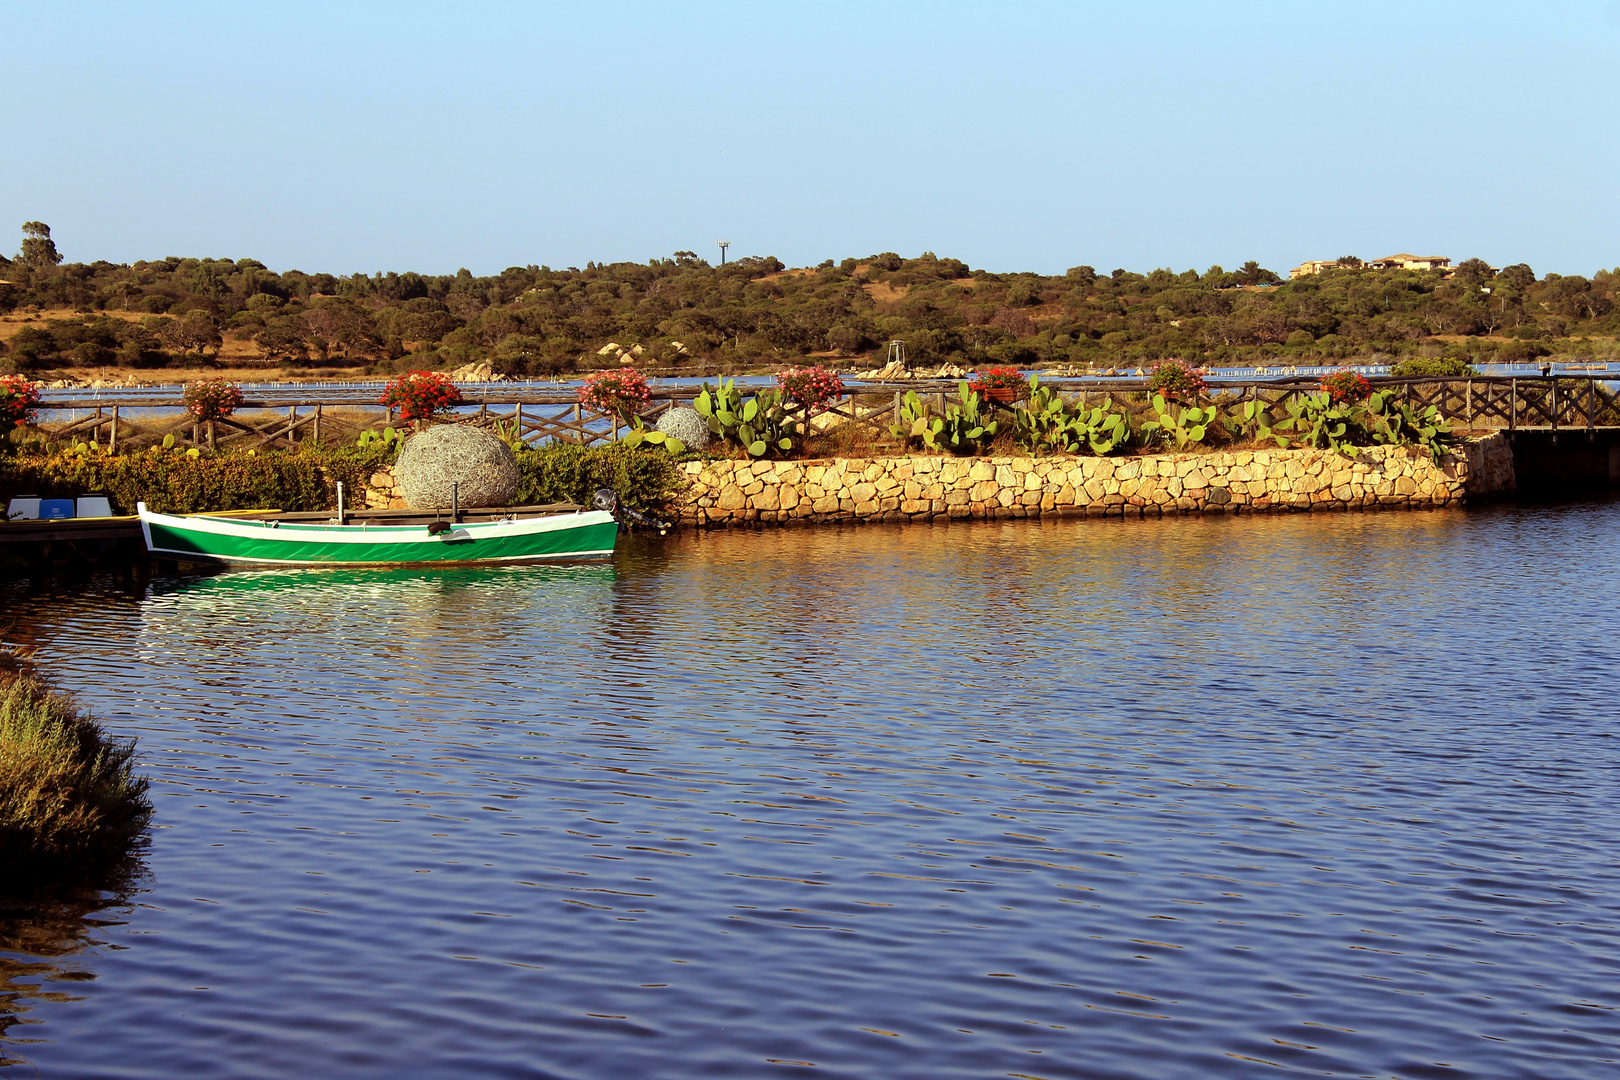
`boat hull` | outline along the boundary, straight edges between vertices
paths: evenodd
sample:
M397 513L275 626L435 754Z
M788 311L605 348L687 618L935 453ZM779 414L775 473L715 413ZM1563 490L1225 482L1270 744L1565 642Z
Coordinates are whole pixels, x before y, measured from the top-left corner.
M148 552L173 559L245 566L404 566L527 562L612 556L618 526L611 514L598 511L456 525L449 532L431 533L425 525L390 526L283 523L189 515L166 515L149 512L142 504L138 511Z

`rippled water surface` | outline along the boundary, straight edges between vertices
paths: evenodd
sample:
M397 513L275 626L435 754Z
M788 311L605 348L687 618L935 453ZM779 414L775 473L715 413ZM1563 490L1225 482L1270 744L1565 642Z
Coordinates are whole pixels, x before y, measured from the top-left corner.
M627 543L613 565L460 571L237 574L4 597L53 677L139 746L158 810L143 879L121 900L0 919L1 1052L20 1074L53 1077L1246 1077L1251 1076L1614 1077L1620 1048L1616 770L1620 506L1604 504L1444 513L808 530Z

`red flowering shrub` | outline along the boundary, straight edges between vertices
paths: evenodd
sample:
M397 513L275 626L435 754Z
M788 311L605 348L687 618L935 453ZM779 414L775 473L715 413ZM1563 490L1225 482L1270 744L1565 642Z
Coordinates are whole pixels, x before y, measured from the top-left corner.
M28 424L34 417L40 398L39 386L19 376L0 375L0 433Z
M1328 394L1332 402L1336 404L1356 403L1366 400L1371 394L1371 384L1363 375L1347 369L1343 369L1322 377L1319 388Z
M410 421L431 419L436 414L448 411L463 402L460 391L447 376L440 372L412 371L389 382L380 400L381 404L400 409L401 420Z
M244 395L239 387L223 379L210 379L188 383L183 391L182 400L188 414L199 421L212 421L224 419L233 414L244 402Z
M838 375L819 366L789 368L776 373L776 381L784 397L790 402L812 408L819 408L843 393L843 383Z
M632 366L600 371L587 376L579 395L580 402L606 413L614 414L629 420L649 398L650 393L646 378Z
M988 389L1014 389L1021 392L1027 389L1027 381L1015 367L990 367L977 371L968 382L969 390L983 395Z
M1202 374L1180 359L1171 358L1158 361L1150 371L1148 377L1148 391L1164 397L1167 402L1196 402L1204 396L1206 388Z

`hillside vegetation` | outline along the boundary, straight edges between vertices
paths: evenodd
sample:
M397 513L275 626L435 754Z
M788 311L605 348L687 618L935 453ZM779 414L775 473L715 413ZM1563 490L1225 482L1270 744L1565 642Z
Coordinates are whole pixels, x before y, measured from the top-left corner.
M1607 356L1615 351L1617 271L1539 278L1523 263L1495 271L1480 260L1467 260L1453 273L1345 268L1286 282L1252 262L1239 269L1099 273L1083 265L1059 275L993 273L927 252L909 260L891 252L791 271L773 257L748 257L716 267L688 252L640 263L589 264L584 268L512 267L495 276L273 272L256 260L170 258L132 263L62 263L45 226L32 222L18 258L0 261L1 370L247 366L359 368L381 373L489 361L500 374L537 377L617 364L631 348L640 367L663 371L763 368L817 356L834 363L871 364L890 340L902 340L912 363L1131 366L1169 356L1210 364L1346 361L1371 357L1450 356L1478 363L1559 353Z

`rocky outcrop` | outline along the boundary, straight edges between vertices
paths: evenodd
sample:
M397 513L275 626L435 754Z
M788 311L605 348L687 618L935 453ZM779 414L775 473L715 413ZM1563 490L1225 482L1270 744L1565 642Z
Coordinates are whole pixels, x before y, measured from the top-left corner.
M1135 516L1436 507L1488 499L1514 490L1512 453L1503 435L1493 435L1461 443L1438 467L1422 449L1372 446L1353 459L1327 450L1244 450L1117 457L1019 457L949 458L922 456L794 462L748 461L689 462L683 466L690 482L682 522L703 526L756 522L905 521L962 518L1040 517L1044 515Z
M393 470L397 494L412 509L436 509L452 506L452 484L459 484L459 505L467 508L511 505L517 494L520 473L513 450L487 430L459 424L439 424L410 436L403 444Z
M495 373L491 364L486 362L477 362L467 364L447 373L447 377L455 382L484 382L503 381L505 376Z

